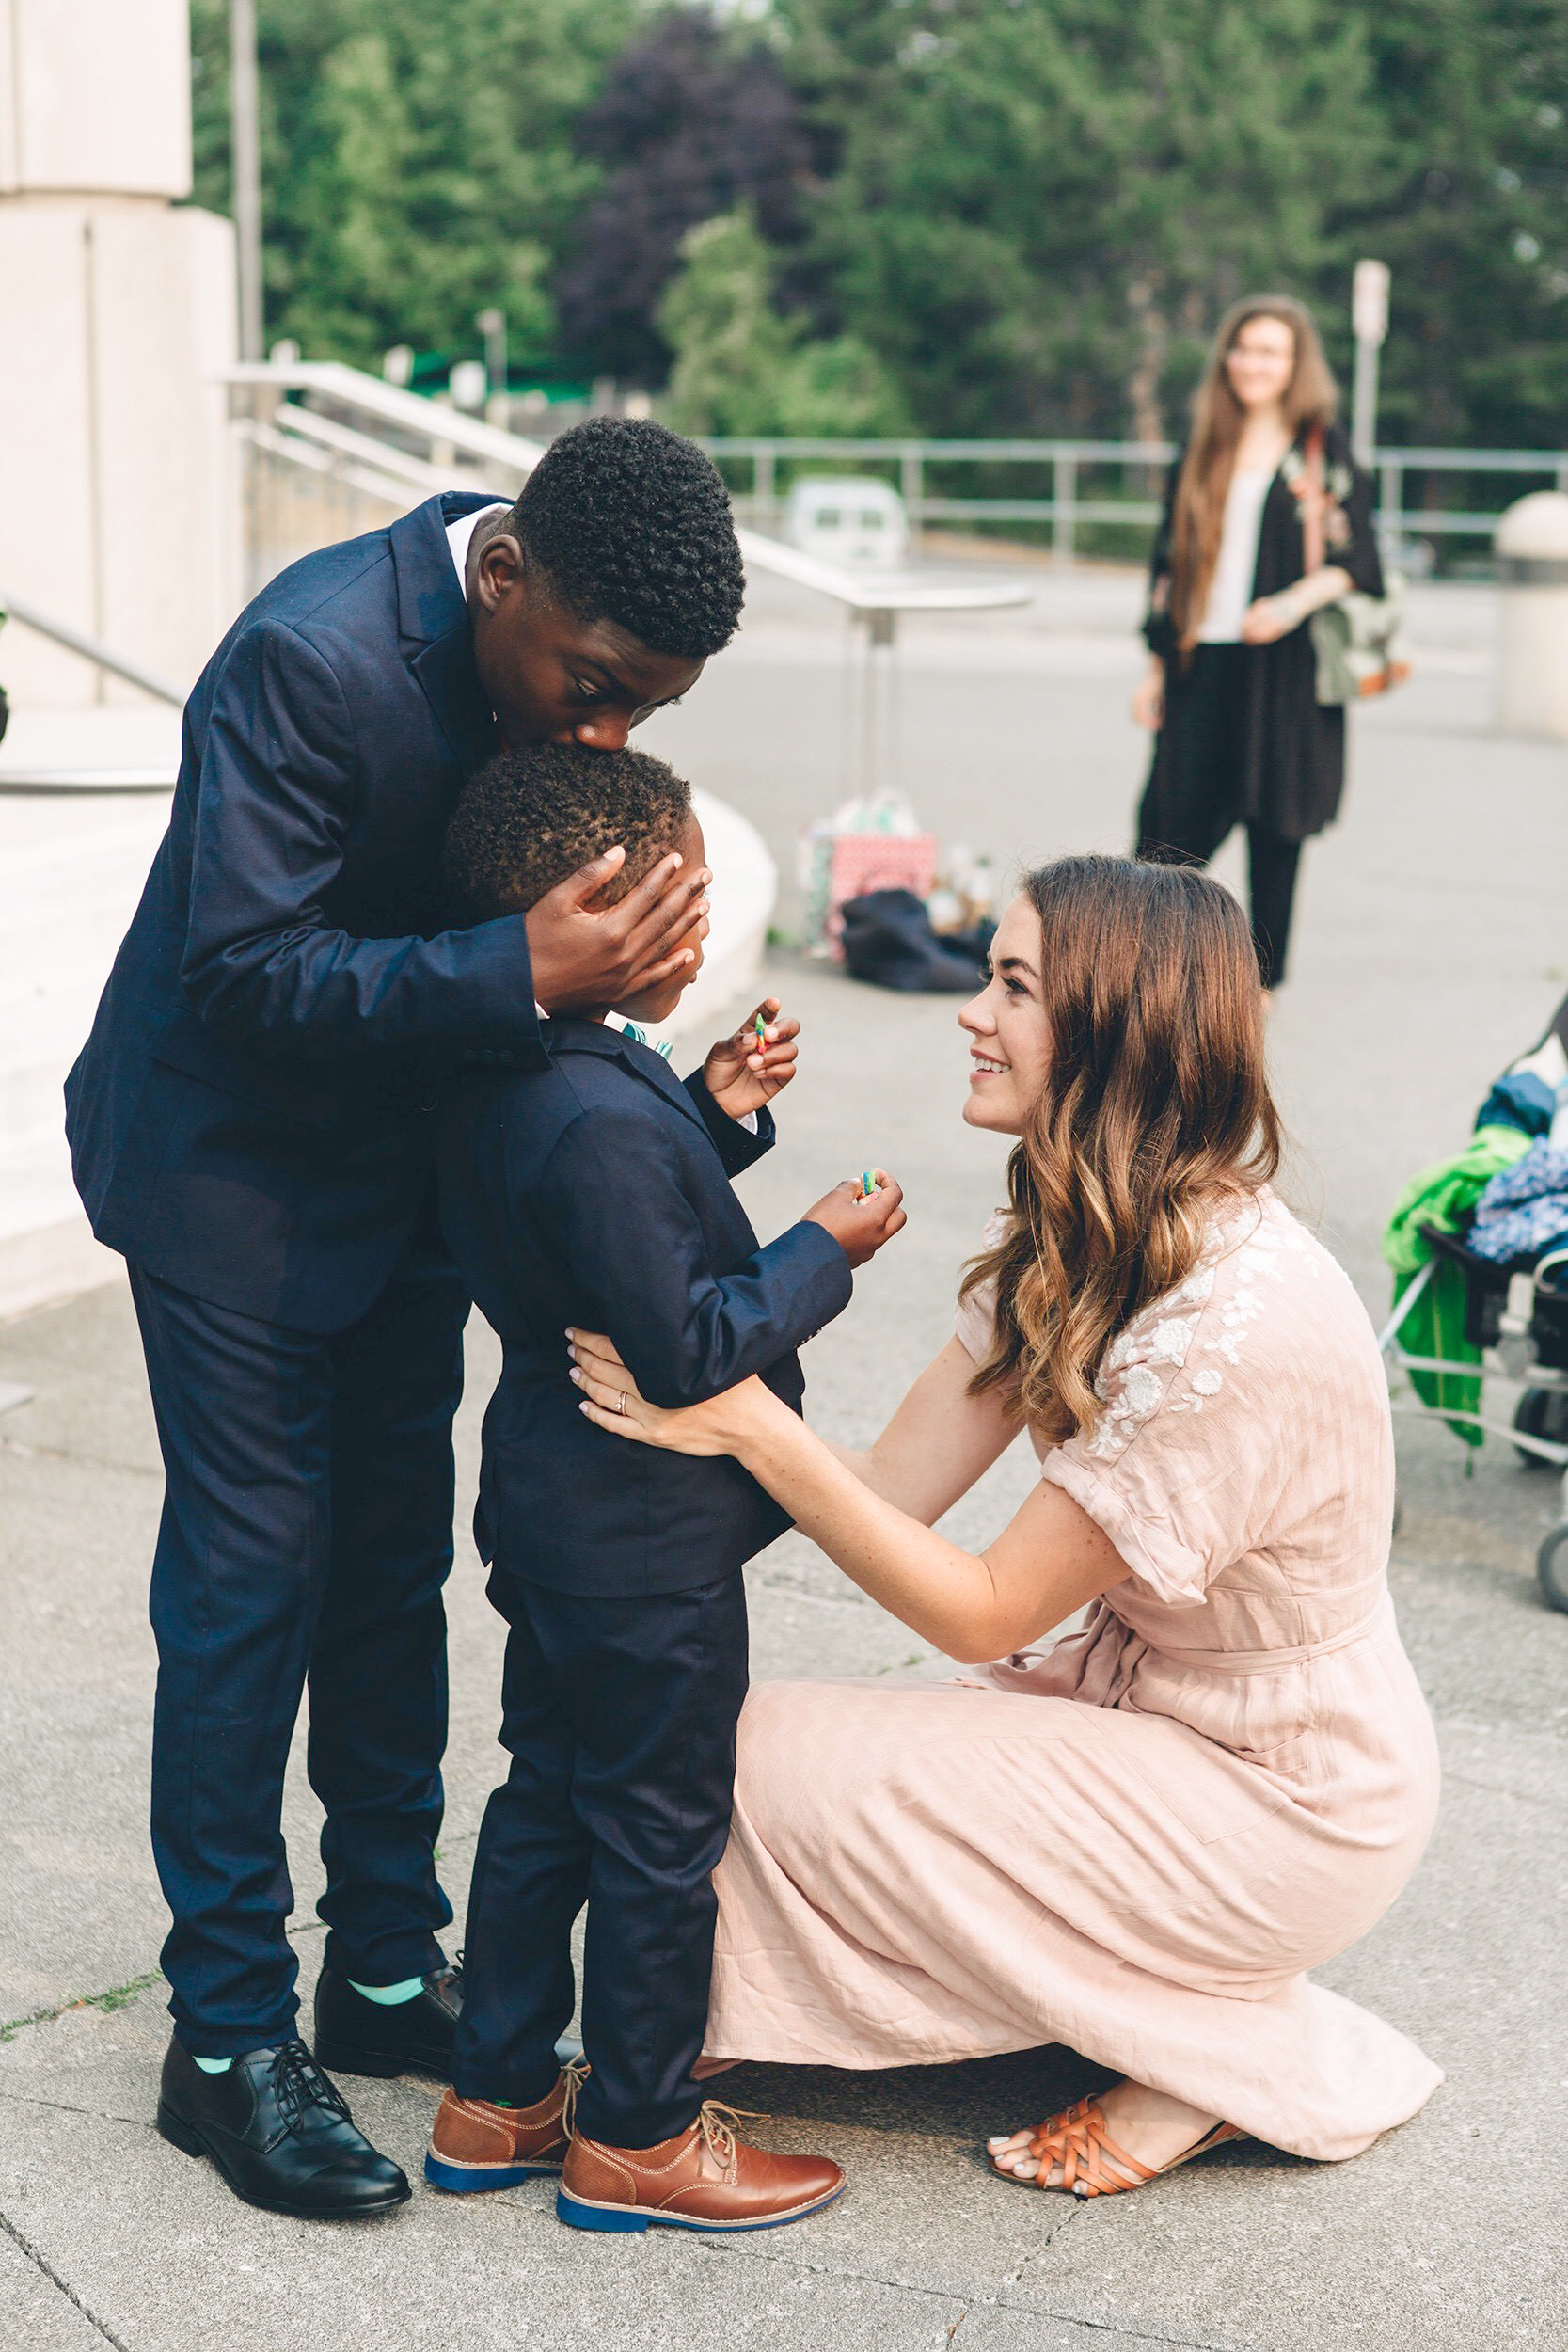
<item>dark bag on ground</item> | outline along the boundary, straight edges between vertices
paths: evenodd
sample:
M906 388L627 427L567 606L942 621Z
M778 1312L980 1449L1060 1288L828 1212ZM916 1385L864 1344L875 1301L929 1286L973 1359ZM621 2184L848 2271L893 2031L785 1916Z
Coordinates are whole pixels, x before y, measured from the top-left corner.
M870 892L846 902L841 909L843 953L847 970L859 980L903 993L973 993L985 982L984 962L995 927L988 921L959 935L940 936L932 930L923 900L911 890L890 888Z

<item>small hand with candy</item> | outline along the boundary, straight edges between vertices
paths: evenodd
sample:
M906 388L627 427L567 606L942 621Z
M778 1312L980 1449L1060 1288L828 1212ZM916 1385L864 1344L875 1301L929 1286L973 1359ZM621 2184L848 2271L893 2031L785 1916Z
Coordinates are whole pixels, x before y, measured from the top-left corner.
M738 1120L766 1106L795 1076L800 1023L793 1019L779 1019L780 1000L773 996L765 1000L736 1032L714 1044L704 1063L704 1079L710 1096L728 1117Z
M856 1270L864 1264L909 1222L900 1185L887 1171L879 1168L865 1170L859 1180L846 1180L805 1213L802 1221L819 1224L837 1240Z

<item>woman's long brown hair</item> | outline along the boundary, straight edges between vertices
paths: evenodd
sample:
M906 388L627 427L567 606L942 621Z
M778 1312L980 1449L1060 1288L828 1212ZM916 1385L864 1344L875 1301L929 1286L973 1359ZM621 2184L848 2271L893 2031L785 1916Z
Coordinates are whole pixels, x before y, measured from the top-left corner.
M1291 296L1258 294L1235 303L1222 320L1207 368L1195 397L1192 430L1177 487L1171 546L1170 612L1179 648L1186 652L1196 640L1217 561L1227 496L1245 412L1230 386L1226 360L1245 326L1262 317L1281 322L1294 337L1294 366L1281 404L1285 421L1293 440L1305 427L1333 421L1338 397L1310 310Z
M1277 1171L1283 1135L1265 1074L1262 1002L1255 946L1240 905L1223 886L1193 868L1094 856L1063 859L1025 876L1022 888L1040 919L1040 985L1052 1055L1046 1078L1009 1162L1006 1232L966 1269L962 1295L995 1282L994 1343L972 1388L1015 1390L1019 1411L1050 1441L1092 1428L1101 1407L1094 1384L1110 1343L1147 1306L1178 1287L1196 1267L1219 1200L1257 1191Z

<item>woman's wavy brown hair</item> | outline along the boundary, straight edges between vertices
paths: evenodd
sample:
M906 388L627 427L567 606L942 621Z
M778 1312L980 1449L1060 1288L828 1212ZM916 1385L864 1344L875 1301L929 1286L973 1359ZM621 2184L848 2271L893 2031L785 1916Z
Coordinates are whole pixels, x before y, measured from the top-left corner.
M1265 1074L1262 1002L1256 952L1243 910L1227 890L1196 869L1099 856L1065 858L1026 875L1022 888L1040 920L1040 988L1051 1045L1050 1068L1009 1163L1006 1233L966 1269L962 1296L995 1282L994 1343L971 1389L1015 1391L1018 1409L1044 1438L1057 1442L1093 1426L1101 1407L1094 1382L1109 1344L1144 1308L1180 1285L1196 1266L1218 1197L1255 1192L1276 1173L1283 1134Z
M1307 426L1330 424L1337 411L1338 392L1310 310L1292 296L1265 294L1243 298L1229 309L1221 322L1205 373L1195 396L1192 429L1178 485L1172 525L1170 612L1180 650L1188 651L1195 643L1206 609L1222 537L1225 510L1245 412L1230 386L1226 360L1245 326L1262 317L1289 326L1294 339L1294 367L1281 402L1285 422L1294 440Z

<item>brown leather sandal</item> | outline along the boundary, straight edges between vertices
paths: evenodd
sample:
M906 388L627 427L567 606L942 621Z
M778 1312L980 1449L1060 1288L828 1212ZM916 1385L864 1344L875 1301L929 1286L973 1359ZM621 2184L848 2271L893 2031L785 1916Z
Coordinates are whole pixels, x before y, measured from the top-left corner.
M1249 2137L1238 2127L1223 2122L1162 2167L1148 2168L1110 2140L1104 2111L1091 2094L1044 2122L1031 2137L1027 2151L1040 2168L1033 2179L1024 2179L991 2159L991 2167L1000 2176L1030 2187L1051 2186L1085 2198L1123 2193L1140 2186L1222 2144ZM1048 2183L1046 2176L1053 2166L1061 2168L1060 2182Z

